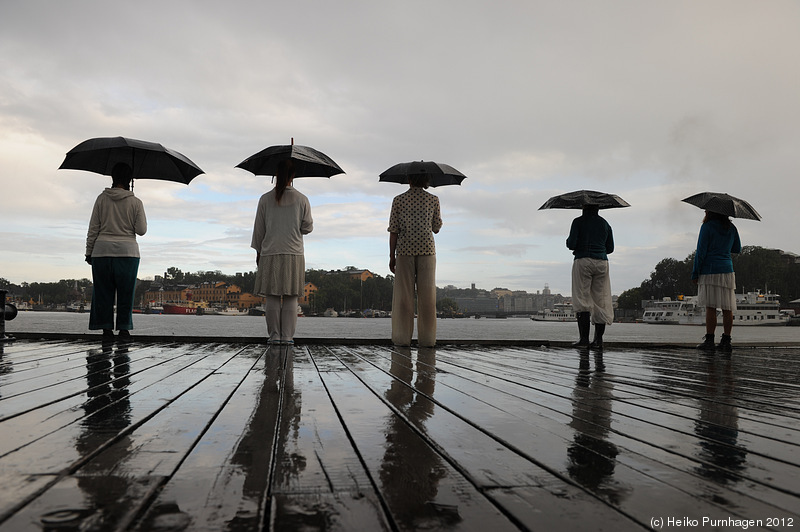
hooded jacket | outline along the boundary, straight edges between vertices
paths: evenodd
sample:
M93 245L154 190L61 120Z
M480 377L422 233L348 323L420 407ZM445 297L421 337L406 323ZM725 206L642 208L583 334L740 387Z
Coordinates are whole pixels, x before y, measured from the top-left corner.
M132 191L119 188L106 188L96 199L89 224L86 242L86 255L96 257L140 257L136 235L142 236L146 233L147 223L144 208L141 200L135 197Z
M731 253L741 253L741 244L738 231L733 224L726 224L716 219L712 219L703 223L700 230L691 278L698 279L700 275L706 275L722 273L729 273L734 272Z

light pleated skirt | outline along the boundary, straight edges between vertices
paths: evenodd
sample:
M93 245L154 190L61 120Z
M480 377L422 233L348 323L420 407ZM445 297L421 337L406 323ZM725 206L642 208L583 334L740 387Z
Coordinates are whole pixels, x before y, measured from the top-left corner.
M698 279L698 306L734 311L737 309L735 293L736 286L735 279L735 272L727 273L700 275Z
M303 296L305 281L305 263L303 255L265 255L260 257L254 291L256 295L263 296L271 295L278 296Z

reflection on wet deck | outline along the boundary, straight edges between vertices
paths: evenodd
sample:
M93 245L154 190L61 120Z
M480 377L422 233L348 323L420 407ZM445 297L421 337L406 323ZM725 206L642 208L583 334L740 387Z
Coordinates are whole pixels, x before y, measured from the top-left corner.
M728 358L683 349L614 347L600 357L566 348L466 346L402 349L373 345L300 345L292 347L214 343L147 342L104 346L94 341L19 341L0 348L0 530L429 530L627 530L685 528L716 530L768 529L787 530L800 527L800 349L741 348Z

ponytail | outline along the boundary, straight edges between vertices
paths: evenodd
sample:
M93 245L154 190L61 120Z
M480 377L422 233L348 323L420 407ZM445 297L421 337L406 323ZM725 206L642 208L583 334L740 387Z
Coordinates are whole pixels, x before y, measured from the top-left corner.
M279 163L276 176L276 202L279 203L284 193L286 188L295 176L295 171L293 163L291 159L285 159Z

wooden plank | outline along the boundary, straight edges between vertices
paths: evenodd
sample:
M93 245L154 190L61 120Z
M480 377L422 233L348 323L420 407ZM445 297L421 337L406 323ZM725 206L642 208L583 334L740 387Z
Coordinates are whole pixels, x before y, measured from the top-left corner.
M605 372L592 372L584 370L586 382L592 382L595 393L583 398L586 404L595 404L594 398L602 400L614 395L615 430L629 434L637 434L648 430L648 439L656 442L675 440L675 432L681 433L680 443L673 443L670 448L670 456L677 454L695 460L695 465L713 470L720 467L706 461L697 463L697 446L714 445L713 435L727 432L736 434L735 444L728 441L717 447L720 452L728 445L731 455L747 452L749 466L746 472L739 474L743 479L755 481L782 491L797 492L800 485L800 468L783 466L797 464L797 446L785 439L781 440L791 429L784 427L780 435L764 431L763 427L738 423L738 408L732 404L733 381L725 381L725 361L720 361L724 374L708 370L697 374L702 392L692 398L691 405L670 403L662 391L650 406L637 400L631 400L632 386L618 386L616 375L606 379ZM510 381L524 381L526 387L529 380L517 370L514 375L501 370L493 372L497 375L503 374ZM596 409L588 413L588 418L603 417ZM557 387L561 378L554 375L549 378ZM475 356L471 353L467 353L459 361ZM579 407L572 415L580 417L581 411ZM581 387L575 385L575 390L580 391ZM658 420L667 416L675 418ZM606 401L610 412L610 402Z
M75 501L83 496L83 509L88 515L82 519L101 523L103 529L114 528L131 522L189 452L218 410L222 408L230 392L236 388L255 361L231 356L218 362L200 380L190 379L192 384L167 404L129 432L124 432L109 445L88 456L49 489L40 494L12 516L4 525L16 530L24 524L39 521L43 517L75 506L74 500L65 508L61 493L68 490ZM75 481L83 494L76 494L72 486ZM226 371L219 371L223 366L229 366Z
M1 420L28 410L31 405L31 400L27 395L33 394L37 395L35 401L40 405L58 401L70 396L85 392L87 375L86 358L76 357L70 368L62 371L45 374L35 379L10 385L5 387L6 396L0 404L2 407ZM195 346L196 347L178 351L168 348L162 348L163 352L169 353L172 358L196 352L204 352L210 354L220 347L210 345ZM141 356L145 360L158 356L151 353L146 353ZM95 354L95 350L89 350L89 358Z
M320 367L323 382L360 456L382 497L395 527L400 530L415 530L425 528L446 528L454 530L517 530L516 526L502 513L459 471L385 402L371 392L345 365L357 361L358 357L335 357L328 349L310 349L314 362Z
M191 356L184 356L158 360L143 359L138 362L128 360L118 352L113 357L105 361L109 364L102 370L92 369L87 375L87 383L84 393L69 395L62 400L48 403L40 406L29 406L24 414L11 417L0 421L4 437L0 441L0 461L6 454L20 449L54 432L67 429L70 425L79 430L74 424L80 422L90 415L112 417L118 412L126 410L131 403L136 401L136 394L148 393L148 389L174 373L195 364L210 354ZM145 351L152 356L165 355L154 351ZM109 413L98 414L102 409ZM19 457L13 459L19 462Z
M581 403L614 400L608 389L593 399L574 400L563 396L561 408L550 391L544 401L548 409L560 410L566 416L574 404L578 405L567 424L551 415L538 415L537 391L507 379L499 379L489 371L475 371L443 364L444 381L448 380L451 374L459 376L450 385L452 389L461 391L469 396L448 405L459 411L471 411L472 419L481 419L484 430L501 438L562 474L580 475L580 469L575 468L580 460L588 461L590 470L598 469L599 464L591 465L591 460L605 460L610 470L606 479L579 479L599 496L621 507L628 515L636 515L644 523L659 512L681 511L706 512L722 517L726 514L738 515L749 511L746 504L737 509L719 507L718 502L727 499L718 496L715 502L703 502L710 485L696 475L692 467L685 465L681 471L672 466L680 456L668 449L650 446L643 454L636 454L639 440L644 437L652 441L652 425L642 424L640 435L629 436L609 431L612 421L618 424L618 416L611 417L608 405L594 415L594 433L582 426L572 435L567 428L569 424L587 418L582 413ZM731 500L743 501L758 509L762 503L721 486L720 490ZM447 354L461 366L466 366L470 357L476 354L448 350ZM520 426L529 423L533 437L525 438L520 434ZM647 456L662 455L663 462L655 462ZM588 432L588 438L575 439L583 432ZM505 406L487 410L486 404ZM542 452L543 449L555 449L555 453ZM635 491L625 485L638 485ZM527 400L533 401L528 408L524 406ZM572 469L562 466L573 462ZM484 390L491 385L493 392ZM696 467L697 461L688 460Z
M175 523L184 524L192 530L258 530L265 517L265 498L270 471L273 460L275 432L280 410L280 399L284 366L281 355L276 350L253 346L238 355L247 358L257 357L257 362L246 374L242 382L185 459L171 477L134 529L148 532L160 528L170 529Z
M270 530L322 529L327 530L390 530L390 526L370 479L337 415L336 411L307 350L297 347L289 358L278 437L274 476L270 491L272 503L270 521Z
M635 526L628 518L582 489L547 470L477 428L454 413L440 407L435 400L437 389L436 350L399 348L392 349L388 359L382 351L331 347L334 353L350 352L381 371L372 371L363 364L347 364L373 392L384 397L405 419L411 425L452 462L486 495L524 526L532 526L543 521L559 521L564 528L584 530L594 528L598 519ZM582 508L581 512L569 511L576 503Z
M117 408L98 411L79 427L68 426L68 429L56 431L13 453L0 460L0 470L4 482L0 486L0 520L18 509L21 504L40 493L66 473L80 469L85 473L114 459L125 460L125 465L130 468L125 474L132 475L133 466L145 451L149 459L155 459L157 463L168 464L175 454L163 438L173 430L184 437L200 429L195 426L174 422L173 416L182 417L181 422L188 423L198 415L200 420L214 414L199 408L205 400L214 400L212 381L215 371L227 362L226 358L199 357L197 362L181 370L175 371L148 389L148 393L140 396L133 409L127 397ZM178 414L172 414L187 403L187 395L196 401ZM157 468L151 462L146 468L149 476L156 475ZM166 447L162 453L155 452L158 443Z

